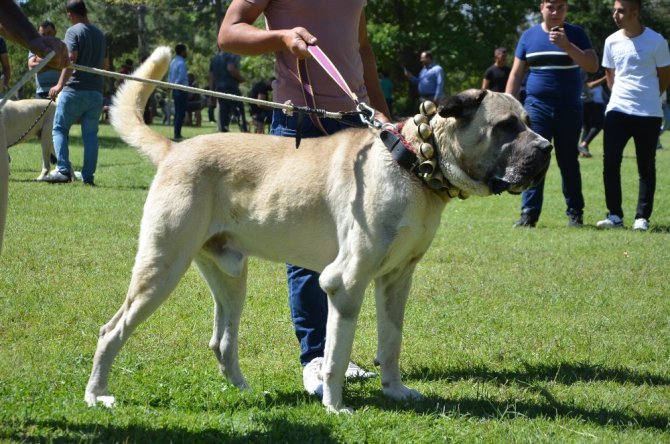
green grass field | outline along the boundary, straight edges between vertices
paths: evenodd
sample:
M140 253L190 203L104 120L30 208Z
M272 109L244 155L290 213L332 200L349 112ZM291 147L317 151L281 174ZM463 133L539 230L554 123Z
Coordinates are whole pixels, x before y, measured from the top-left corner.
M99 328L114 314L124 299L135 254L142 207L154 170L150 164L122 142L108 125L100 127L101 147L95 189L76 184L54 185L34 182L41 162L37 142L11 147L10 203L4 253L0 258L0 442L397 442L670 442L670 311L668 274L670 262L670 132L662 137L666 149L658 152L656 205L650 232L600 231L593 227L604 215L601 136L592 145L593 158L581 160L586 202L585 229L568 229L558 170L553 161L547 180L544 211L537 229L513 229L521 199L511 195L455 201L447 206L438 235L417 271L407 310L401 367L406 383L426 395L422 402L394 403L382 397L379 378L346 384L345 401L357 411L352 416L327 414L318 400L303 393L297 346L289 316L283 265L251 260L249 292L240 335L241 366L254 390L244 394L225 382L207 345L211 332L212 304L208 289L194 268L190 269L171 298L134 334L115 362L109 387L118 400L115 409L87 408L83 399ZM369 291L360 317L352 358L370 368L377 344L373 298ZM630 227L637 197L637 177L633 148L628 146L623 164L625 223ZM81 140L77 126L72 131L72 161L81 167ZM201 129L185 128L185 137L215 130L211 125ZM169 135L171 128L155 127Z

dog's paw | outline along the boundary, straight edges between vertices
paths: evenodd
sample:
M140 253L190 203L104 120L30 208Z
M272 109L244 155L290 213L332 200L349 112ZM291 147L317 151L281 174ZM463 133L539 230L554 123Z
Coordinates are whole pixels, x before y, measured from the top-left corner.
M400 401L409 400L419 400L423 398L423 395L417 391L406 386L402 384L395 384L383 388L384 395L394 400Z
M326 406L326 409L328 413L336 414L340 415L338 414L352 415L354 412L352 408L345 406L340 407L332 406Z
M90 407L95 407L99 401L105 408L113 408L115 405L115 397L109 395L97 396L92 393L86 393L85 400L86 404Z

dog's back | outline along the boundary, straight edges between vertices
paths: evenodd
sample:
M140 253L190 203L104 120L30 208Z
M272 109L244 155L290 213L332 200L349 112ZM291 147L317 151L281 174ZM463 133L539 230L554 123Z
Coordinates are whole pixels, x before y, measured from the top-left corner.
M22 142L33 136L36 136L41 138L47 136L51 140L51 130L53 123L56 108L55 104L46 99L28 99L16 101L8 101L3 110L2 117L4 121L6 133L6 142L8 148L15 144Z

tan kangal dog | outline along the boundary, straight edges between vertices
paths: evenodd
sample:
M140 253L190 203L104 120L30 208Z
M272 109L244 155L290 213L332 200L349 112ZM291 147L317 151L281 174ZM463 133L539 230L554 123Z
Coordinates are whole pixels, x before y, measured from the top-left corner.
M54 153L52 131L56 107L56 103L51 103L45 99L28 99L16 101L8 101L3 108L2 113L6 131L5 137L8 148L14 145L25 141L33 137L38 137L41 145L42 159L42 168L37 180L41 180L49 171L51 157Z
M8 201L8 188L9 166L7 153L8 144L14 144L24 141L33 136L39 137L41 141L43 165L37 180L41 179L48 173L50 165L50 156L54 153L52 137L52 129L55 112L55 104L50 105L47 110L48 100L40 99L30 99L17 101L8 100L0 111L0 253L2 249ZM30 125L36 122L34 126L29 132ZM45 110L44 114L40 118L40 114Z
M249 256L290 263L321 272L320 283L328 296L329 308L325 357L322 373L324 383L323 404L331 411L348 411L343 402L342 390L365 288L374 280L378 329L377 355L384 395L397 400L421 397L418 392L402 384L399 363L404 310L415 267L431 244L450 194L486 196L506 190L517 193L542 179L549 164L551 144L527 128L523 108L512 96L477 90L467 91L451 98L428 122L433 134L438 169L445 177L448 188L434 191L417 175L396 163L375 129L349 129L330 136L303 140L298 150L292 138L236 133L216 133L174 143L143 124L141 113L153 87L142 83L126 81L116 96L111 115L112 123L123 139L149 157L158 168L144 207L137 254L126 301L101 331L84 400L92 406L99 402L111 407L115 399L106 392L112 362L131 333L165 301L193 261L210 287L215 306L214 330L209 345L219 362L221 372L238 388L249 388L238 364L238 329L245 298ZM168 68L170 49L159 47L135 74L141 77L161 78ZM410 118L401 131L414 149L420 145L417 126Z

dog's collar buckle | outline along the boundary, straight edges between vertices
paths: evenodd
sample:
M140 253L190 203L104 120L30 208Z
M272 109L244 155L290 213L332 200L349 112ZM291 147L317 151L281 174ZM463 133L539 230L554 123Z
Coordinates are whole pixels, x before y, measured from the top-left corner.
M406 140L400 133L392 129L387 128L381 131L380 137L394 160L401 166L410 172L414 173L419 164L419 159L409 143Z

